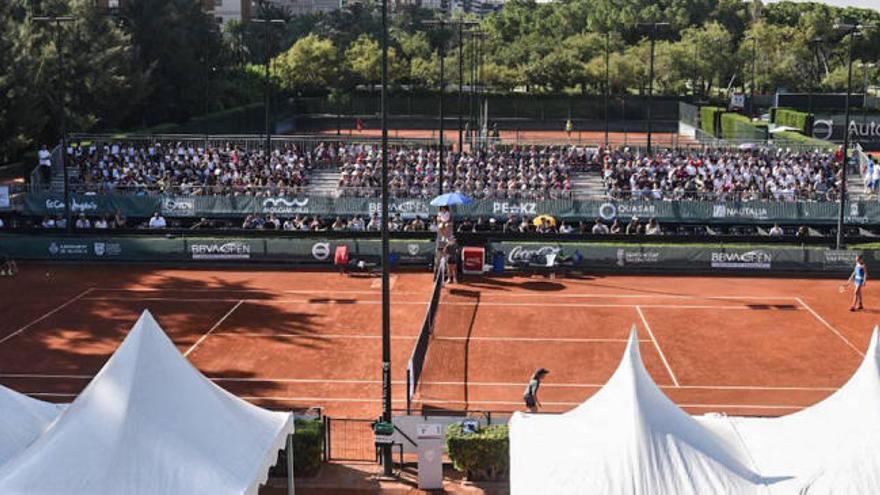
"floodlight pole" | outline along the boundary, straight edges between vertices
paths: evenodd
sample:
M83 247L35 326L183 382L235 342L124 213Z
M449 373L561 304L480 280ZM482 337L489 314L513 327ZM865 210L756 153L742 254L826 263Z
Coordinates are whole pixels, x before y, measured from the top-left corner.
M265 44L264 51L265 79L264 88L265 132L266 136L265 141L265 148L267 159L271 153L271 136L272 132L271 125L271 80L270 69L271 65L270 50L270 24L285 24L285 20L278 18L270 18L264 1L260 1L259 4L263 12L263 18L259 19L252 19L252 22L265 24L264 37Z
M381 64L381 140L382 162L381 235L382 263L382 369L383 391L383 409L382 420L386 423L392 423L392 402L390 302L389 229L388 225L389 217L388 142L387 103L388 69L388 47L387 0L381 0L382 53ZM384 476L393 477L392 447L390 444L385 443L381 446L383 469Z
M605 73L604 96L604 146L607 151L609 144L609 108L610 86L610 31L605 31Z
M849 35L848 59L848 69L847 90L845 100L845 112L843 152L841 168L841 179L836 241L836 249L842 249L845 237L844 231L845 225L845 209L847 190L847 178L848 150L850 142L849 130L850 112L850 100L852 81L853 55L854 47L854 39L855 33L860 32L861 26L855 25L841 24L834 27L844 31L844 35Z
M439 77L439 161L438 180L439 194L443 194L444 170L445 166L444 153L444 129L445 131L444 122L445 118L444 107L445 85L445 70L444 66L445 52L445 28L448 23L444 18L439 20L432 20L424 21L423 24L430 25L437 25L441 30L441 38L440 45L438 49L439 55L440 72Z
M652 142L653 120L652 114L653 98L654 68L656 35L659 27L668 27L670 23L660 22L653 22L651 23L639 23L638 27L645 27L649 28L650 38L650 52L649 83L647 113L647 152L650 156L652 149Z
M751 80L750 89L749 112L749 117L750 119L754 117L754 101L755 95L756 73L757 42L757 38L752 36L753 45L751 67Z
M63 175L63 189L66 224L66 232L73 232L71 200L69 186L69 175L66 164L67 143L66 138L66 89L65 64L61 24L75 21L73 17L69 16L34 16L32 21L50 24L54 24L56 37L56 47L58 54L59 73L58 78L59 108L59 129L61 137L60 152L60 164Z

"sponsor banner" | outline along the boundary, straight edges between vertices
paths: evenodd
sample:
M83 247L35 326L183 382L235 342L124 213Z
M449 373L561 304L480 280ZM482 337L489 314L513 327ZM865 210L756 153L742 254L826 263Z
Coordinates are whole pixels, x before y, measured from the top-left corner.
M697 271L725 271L732 270L761 272L776 270L825 270L821 261L808 258L807 251L815 251L819 253L825 250L808 250L792 248L741 249L680 246L623 245L587 243L528 243L500 242L492 245L492 252L500 251L504 255L507 266L513 266L525 261L538 259L549 254L556 254L563 260L586 269L619 270L671 270L680 272Z
M0 209L4 209L9 208L11 204L10 201L10 197L9 186L0 185Z
M454 208L457 215L504 218L509 215L533 217L545 213L558 218L599 219L609 222L616 218L626 221L635 216L645 219L653 217L662 222L751 223L769 224L776 223L837 223L838 204L833 202L758 202L664 201L580 201L562 200L540 201L504 201L482 200ZM118 209L130 217L147 218L159 209L167 217L243 217L249 214L272 215L284 218L296 215L345 216L361 215L367 217L380 212L382 204L375 198L212 196L128 196L106 195L102 196L74 195L71 199L73 213L92 215L112 215ZM848 202L844 210L846 223L858 225L880 223L880 201ZM22 211L30 215L60 215L64 213L64 198L40 194L27 194ZM389 206L390 213L408 219L418 216L424 218L434 215L438 211L423 199L391 199Z
M773 253L769 251L757 249L743 252L732 251L712 251L710 255L711 263L711 268L734 269L751 269L768 270L772 268Z
M253 252L260 252L262 249L262 241L238 240L224 240L202 239L188 241L188 250L193 260L250 260Z

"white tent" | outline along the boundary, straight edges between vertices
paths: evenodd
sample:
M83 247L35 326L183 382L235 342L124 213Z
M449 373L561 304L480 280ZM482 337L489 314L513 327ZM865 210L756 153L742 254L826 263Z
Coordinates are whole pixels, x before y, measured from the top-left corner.
M196 494L255 494L294 426L291 413L267 411L237 398L206 379L182 356L148 312L144 312L121 346L81 394L38 440L21 454L0 467L0 493L5 495L28 494L113 495Z
M601 493L624 494L660 493L681 494L687 493L848 494L880 493L880 336L875 328L864 362L843 387L820 403L788 416L773 418L728 417L717 413L691 418L661 393L642 364L633 331L622 362L607 384L597 394L569 413L558 415L515 414L511 422L511 488L513 493Z
M0 385L0 466L10 459L22 452L40 436L58 416L63 409L62 406L34 399Z
M714 434L670 401L653 382L641 361L636 332L633 328L623 359L608 383L592 397L572 411L561 415L515 414L510 423L511 491L514 495L537 493L570 494L653 494L762 493L763 480L750 469L747 457L739 445Z
M789 481L780 484L780 493L798 493L802 486L819 486L834 478L849 479L853 486L864 486L866 482L873 488L869 490L836 490L835 493L880 493L880 471L870 471L880 464L880 436L877 429L880 425L880 348L878 344L878 329L874 329L867 353L861 365L845 385L823 401L791 415L775 418L713 417L697 418L705 425L720 434L724 428L729 428L742 438L755 462L765 475L790 477ZM809 493L831 493L813 488Z

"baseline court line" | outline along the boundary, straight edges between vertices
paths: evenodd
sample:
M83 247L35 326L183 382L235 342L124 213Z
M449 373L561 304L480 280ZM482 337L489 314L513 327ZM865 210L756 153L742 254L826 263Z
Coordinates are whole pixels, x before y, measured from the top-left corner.
M823 318L811 307L799 297L796 300L807 310L820 322L843 341L847 345L863 358L866 355L859 349L848 339Z
M756 310L748 306L700 305L653 304L590 304L568 303L555 303L479 302L448 301L441 304L449 306L462 306L517 307L600 308L634 308L638 306L645 308L676 309L748 310ZM358 305L380 305L382 300L343 300L287 299L275 300L267 299L213 298L188 298L153 297L135 298L100 297L82 298L88 301L110 301L133 302L147 301L204 302L225 302L242 301L252 303L299 304L322 305L341 305L345 306ZM422 306L428 303L427 299L423 301L392 301L392 305L415 305Z
M651 341L653 341L655 347L663 363L670 375L675 386L679 388L679 383L668 362L653 333L651 328L640 306L636 306L636 310L650 336Z
M85 296L94 290L94 288L89 288L79 294L71 299L52 310L48 312L10 334L0 338L0 344L1 344L22 333L34 325L44 320L84 297Z
M205 339L213 333L215 329L219 327L230 315L244 303L244 300L239 300L235 305L214 324L208 332L201 336L183 355L185 357L189 356L189 354L195 350L197 346L201 344Z
M797 296L782 295L778 296L755 296L721 295L709 296L695 295L655 294L633 294L627 293L623 294L605 293L572 293L570 294L553 294L552 298L635 298L692 299L723 300L795 300ZM129 292L142 293L165 292L182 292L205 293L217 292L246 293L253 292L271 294L274 292L258 289L180 289L158 288L93 288L97 292ZM320 290L292 289L279 291L280 293L295 294L333 293L346 294L381 294L380 290L332 290L328 289ZM487 292L482 293L482 297L509 297L513 298L520 297L534 298L535 294L514 293L507 294ZM413 291L391 291L398 295L425 295L425 292Z
M285 378L231 377L213 376L208 378L214 382L271 383L366 384L382 384L382 379L334 379L312 378ZM781 391L828 392L837 391L838 387L777 386L721 385L665 385L657 385L665 389L704 390ZM0 379L57 379L90 380L95 375L73 374L69 375L57 374L0 373ZM522 387L522 382L474 382L452 381L423 381L420 385L449 386L460 386L465 385L477 387ZM543 388L599 388L605 385L601 383L542 383ZM391 382L396 385L404 385L406 381L400 380Z
M519 342L548 343L626 343L629 339L619 338L560 338L538 337L496 336L475 337L457 336L435 336L433 340L448 341L463 341L508 342L512 341ZM216 332L214 336L239 336L253 338L271 338L320 340L347 339L362 339L366 340L381 339L382 335L364 334L314 334L282 333L238 332L228 331L230 332ZM416 340L419 335L391 335L392 340ZM640 339L640 342L651 342L646 339Z

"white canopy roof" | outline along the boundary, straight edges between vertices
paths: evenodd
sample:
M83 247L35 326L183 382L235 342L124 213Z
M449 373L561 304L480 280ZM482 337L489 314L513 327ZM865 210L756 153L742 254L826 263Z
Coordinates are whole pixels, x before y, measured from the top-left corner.
M5 495L26 494L145 494L255 494L293 427L292 414L264 410L235 397L201 375L179 352L146 310L123 343L83 392L34 444L0 468L0 492Z
M574 410L561 415L515 414L511 421L511 489L513 493L605 493L618 494L673 493L797 494L880 493L880 339L876 328L865 360L845 386L820 403L791 415L778 418L741 418L715 414L691 417L671 402L654 383L641 361L634 330L620 365L604 388Z
M34 399L0 385L0 466L10 459L22 452L40 436L58 416L63 409L62 406Z
M607 384L591 398L570 412L560 415L515 414L510 422L511 488L513 495L537 493L572 494L598 493L607 494L657 494L756 493L761 481L749 468L739 447L715 435L670 401L653 382L641 361L636 333L634 328L621 363Z

